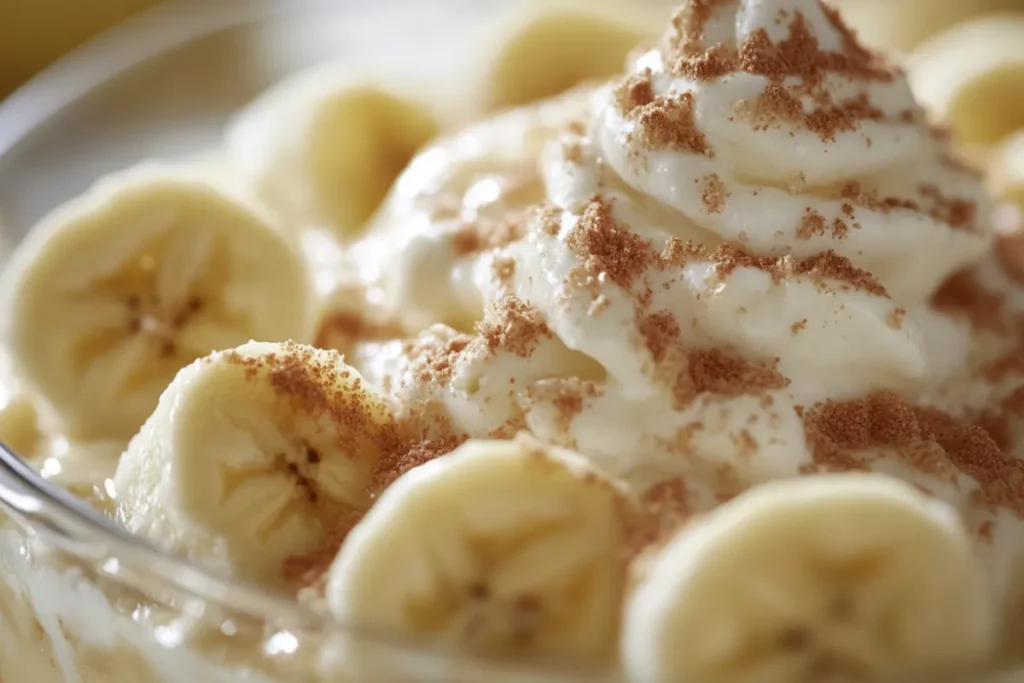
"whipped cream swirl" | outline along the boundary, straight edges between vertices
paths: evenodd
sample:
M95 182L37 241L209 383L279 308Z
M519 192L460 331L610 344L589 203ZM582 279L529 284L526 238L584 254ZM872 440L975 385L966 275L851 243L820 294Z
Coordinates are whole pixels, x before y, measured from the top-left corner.
M572 94L560 127L550 125L551 104L478 125L461 140L443 142L422 158L449 160L430 173L415 162L381 218L387 227L369 238L399 247L395 265L413 259L435 274L410 288L396 266L382 268L377 280L389 309L402 312L405 291L417 294L413 327L436 321L415 340L376 344L360 351L366 376L389 390L401 411L442 416L450 428L473 437L503 436L525 427L544 440L573 448L641 490L677 476L685 479L693 511L706 509L756 483L828 468L811 418L827 422L827 402L858 401L885 391L895 401L916 402L964 362L969 347L968 330L929 304L940 282L990 248L989 210L979 179L954 160L948 141L925 123L900 71L861 48L832 13L815 0L756 1L692 0L684 5L658 46L636 57L628 74L608 85ZM480 227L471 184L450 185L460 164L478 174L526 165L538 169L546 202L529 210L517 203L514 217L496 239L459 250L468 224ZM930 488L964 510L979 488L967 475L922 475L886 445L858 451L860 466L879 468ZM455 187L462 209L444 219L413 208L409 187ZM541 154L533 144L494 153L488 139L517 119L520 139L549 141ZM459 147L474 150L472 164L457 160Z

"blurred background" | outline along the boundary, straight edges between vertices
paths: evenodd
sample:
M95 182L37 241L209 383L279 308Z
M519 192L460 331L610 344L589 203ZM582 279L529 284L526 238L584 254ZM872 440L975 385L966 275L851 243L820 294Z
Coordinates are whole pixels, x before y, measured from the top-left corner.
M157 4L157 0L0 0L0 97L4 96L41 69L74 47L101 31L150 6Z
M0 97L5 96L32 75L74 47L107 28L151 6L159 4L158 0L0 0ZM1024 0L840 0L836 3L860 29L864 38L873 44L908 51L933 34L973 15L994 11L1013 10L1024 12ZM205 0L212 5L226 0Z

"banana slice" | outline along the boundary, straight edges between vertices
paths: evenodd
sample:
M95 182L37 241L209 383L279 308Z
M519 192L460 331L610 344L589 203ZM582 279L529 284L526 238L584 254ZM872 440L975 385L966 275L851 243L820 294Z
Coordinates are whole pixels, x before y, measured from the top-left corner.
M242 113L230 127L225 140L229 161L264 200L293 228L329 228L340 235L355 231L369 218L418 148L438 132L438 123L425 105L370 81L359 79L332 66L303 73L273 88Z
M1024 207L1024 130L1009 137L994 148L989 157L987 165L988 176L987 180L989 189L996 198Z
M213 184L205 171L147 165L101 180L87 194L47 216L18 248L0 286L4 299L0 320L17 375L48 404L58 419L57 430L73 438L130 438L153 409L160 394L181 367L213 350L230 348L253 338L266 340L305 339L311 335L310 290L305 265L291 243L253 208Z
M982 16L952 27L929 40L911 55L907 63L910 83L920 103L937 119L951 126L959 143L968 146L987 146L996 142L1024 125L1024 15L1007 13Z
M385 633L424 639L489 656L570 658L584 661L605 660L614 648L622 580L623 497L615 485L593 471L579 455L561 450L548 450L524 436L511 441L470 441L452 453L410 470L388 488L368 514L351 532L329 572L326 593L329 609L340 619L381 629ZM388 662L363 659L357 643L351 643L345 655L361 676L384 675Z
M17 455L25 459L33 458L42 438L42 432L39 422L39 416L35 404L22 385L12 374L10 359L6 353L0 352L0 441Z
M737 682L780 683L829 680L870 680L973 662L984 657L994 641L992 605L968 537L952 507L925 497L911 486L882 475L841 474L814 476L763 485L724 505L668 543L627 605L621 655L635 683Z
M499 47L485 74L485 100L487 108L492 110L522 105L556 95L588 80L609 78L622 70L628 53L645 38L655 34L660 26L653 21L638 20L643 11L632 5L628 14L618 7L600 7L601 3L561 2L539 4L513 22L515 27L499 40Z
M839 10L844 20L857 32L858 38L866 44L876 49L909 51L940 31L978 15L989 12L1024 9L1023 0L832 0L831 4Z
M368 489L374 466L392 426L388 408L338 353L292 343L276 344L252 342L233 350L219 352L183 368L161 397L158 406L122 456L113 480L118 515L130 530L143 535L172 552L214 564L227 575L280 586L285 558L314 551L337 522L370 506Z

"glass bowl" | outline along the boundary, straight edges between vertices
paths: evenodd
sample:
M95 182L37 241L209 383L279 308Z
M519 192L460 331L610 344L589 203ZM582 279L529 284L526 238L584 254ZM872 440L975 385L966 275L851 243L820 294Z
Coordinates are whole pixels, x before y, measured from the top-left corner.
M97 177L151 157L183 158L216 146L229 116L286 75L321 62L342 60L437 83L443 97L458 98L467 78L460 78L479 28L512 5L513 0L376 0L372 3L343 0L222 0L167 3L86 44L41 74L0 105L0 259L48 210L84 191ZM42 479L6 447L0 447L0 676L1 681L43 683L140 683L352 681L343 662L332 661L332 643L343 637L388 659L398 681L585 681L600 677L553 664L541 670L502 666L394 640L301 608L294 600L273 596L256 587L223 581L186 562L168 556L130 534L74 496Z
M472 78L462 78L481 27L517 0L240 0L196 1L165 4L98 38L57 63L0 104L0 260L48 210L82 192L98 177L150 157L185 158L216 146L229 116L286 75L324 61L343 60L428 80L456 103ZM0 444L0 680L10 683L277 683L365 681L332 656L340 639L388 662L389 674L373 681L449 683L490 682L572 683L621 681L616 671L574 669L558 662L524 666L487 661L406 642L350 624L343 624L254 586L225 581L185 561L163 554L64 490L44 480L7 448ZM1018 682L1019 672L992 683Z

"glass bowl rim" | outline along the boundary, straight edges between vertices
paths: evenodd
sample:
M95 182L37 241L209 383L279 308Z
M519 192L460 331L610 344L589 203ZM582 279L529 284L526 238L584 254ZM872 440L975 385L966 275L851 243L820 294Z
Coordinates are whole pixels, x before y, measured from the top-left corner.
M485 672L532 676L566 683L607 680L608 671L589 673L568 662L512 662L493 659L345 621L311 609L292 598L277 595L257 585L222 577L184 558L166 553L144 538L136 536L64 488L46 480L5 444L0 443L0 507L28 532L45 529L45 534L60 537L63 549L96 562L99 573L116 583L127 583L121 568L141 569L148 579L182 594L280 628L352 637L360 642L393 648L395 652L442 662L453 662ZM172 0L155 5L104 31L63 55L0 101L0 161L62 111L132 67L198 39L253 23L334 4L327 0L247 0L210 3L199 0Z

